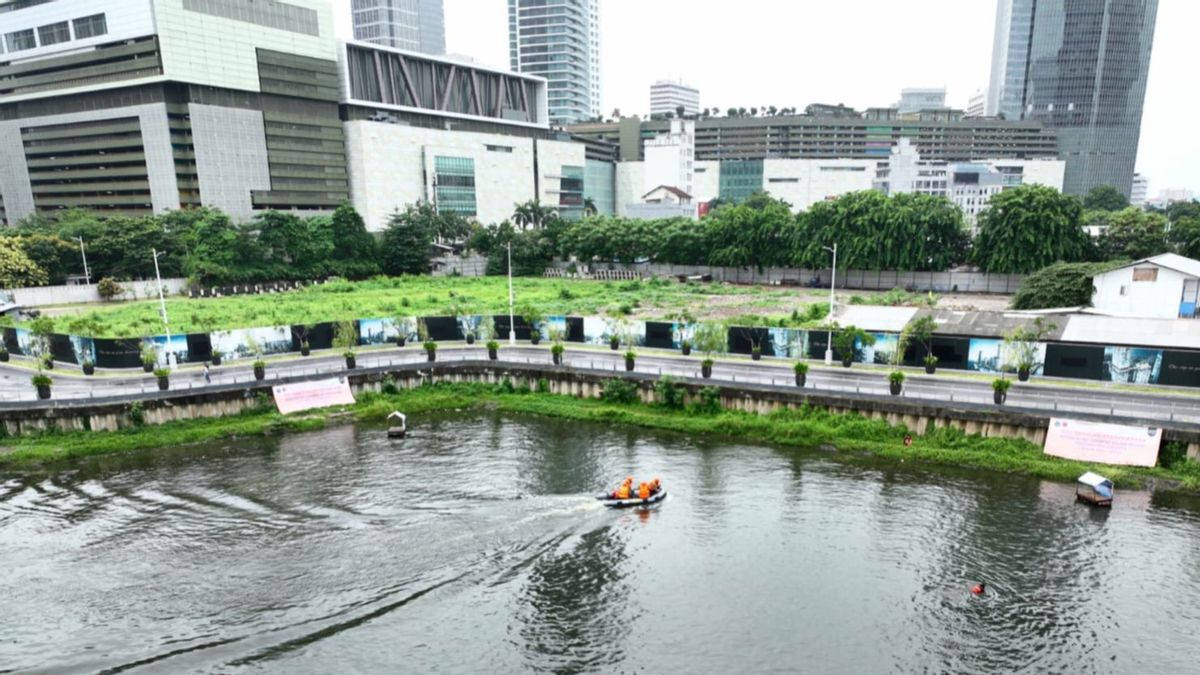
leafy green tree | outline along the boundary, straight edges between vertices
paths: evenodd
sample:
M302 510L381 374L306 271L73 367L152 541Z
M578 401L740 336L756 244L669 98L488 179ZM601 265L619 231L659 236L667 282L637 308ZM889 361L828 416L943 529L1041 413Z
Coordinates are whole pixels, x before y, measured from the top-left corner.
M1058 263L1048 266L1025 277L1012 302L1012 308L1019 310L1031 310L1069 307L1090 306L1094 292L1093 277L1099 274L1122 265L1126 261L1111 261L1102 263Z
M1092 188L1084 198L1083 203L1084 208L1091 210L1119 211L1129 206L1128 199L1112 185L1100 185Z
M673 218L655 223L659 234L660 247L654 256L656 262L672 264L691 265L706 263L708 250L704 229L690 218Z
M979 216L979 232L974 244L973 257L975 263L986 272L1003 273L1029 273L1059 261L1074 262L1086 260L1092 253L1092 243L1080 223L1082 208L1077 198L1063 194L1052 188L1038 185L1022 185L993 196L988 207Z
M333 231L330 217L320 216L305 219L294 214L275 211L267 211L255 217L254 224L257 230L257 241L262 253L264 266L273 278L280 279L313 278L327 276L327 263L334 250Z
M46 272L30 259L20 245L16 238L4 237L0 239L0 288L9 288L46 285L48 279Z
M1171 223L1175 223L1187 218L1200 219L1200 202L1194 200L1192 201L1182 201L1170 203L1166 208L1165 213L1168 219Z
M788 264L788 250L792 247L796 234L796 220L788 204L763 195L753 195L741 204L726 204L713 211L703 220L709 264L724 266L755 266L760 268Z
M550 219L557 217L557 212L554 208L541 204L539 200L533 199L515 206L512 221L523 229L540 228Z
M1102 259L1140 259L1160 254L1169 250L1166 231L1167 219L1164 215L1146 212L1136 207L1129 207L1110 214L1107 225L1100 236L1097 245Z
M375 238L367 230L360 214L348 203L343 203L334 212L330 222L334 247L330 263L331 270L337 275L349 278L364 278L378 274L381 270L377 261L377 247Z
M408 207L403 211L393 213L385 230L379 250L379 262L384 272L391 275L428 273L430 269L430 247L434 239L437 228L438 214L430 204L423 202Z
M1176 253L1195 259L1200 259L1200 216L1194 217L1184 217L1172 222L1168 238Z
M68 275L84 273L78 244L67 241L57 235L35 232L17 238L21 248L31 260L46 272L49 284L64 284Z

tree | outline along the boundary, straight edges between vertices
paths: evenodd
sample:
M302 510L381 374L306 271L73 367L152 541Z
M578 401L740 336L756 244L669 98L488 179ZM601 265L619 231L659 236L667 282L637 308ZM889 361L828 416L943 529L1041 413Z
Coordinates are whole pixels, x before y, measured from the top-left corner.
M1019 310L1030 310L1071 307L1090 306L1094 292L1093 277L1099 274L1122 265L1123 261L1100 263L1059 263L1048 266L1025 277L1012 301L1012 308Z
M1081 206L1077 198L1062 194L1053 188L1037 185L1022 185L992 196L989 206L979 216L979 232L974 245L973 260L983 271L997 273L1028 273L1059 261L1072 262L1086 260L1091 253L1092 242L1080 224Z
M598 214L598 208L593 197L585 197L583 200L583 212L584 216L594 216Z
M683 119L685 114L685 107L682 105L677 105L675 109L675 114L678 119Z
M1090 189L1088 193L1083 200L1083 208L1088 209L1094 209L1110 211L1118 211L1130 206L1127 198L1112 185L1099 185Z
M537 229L542 227L551 219L557 217L557 211L551 207L543 206L536 198L515 206L513 217L513 221L523 229L532 228Z
M239 245L239 230L226 215L216 210L205 208L167 214L187 251L184 263L183 270L190 280L205 283L222 283L236 280L241 281L238 266L240 255L246 252L245 248Z
M44 270L31 260L21 247L15 238L5 237L0 239L0 288L10 288L45 285L48 280L48 276Z
M437 230L438 215L432 206L425 201L415 205L411 205L402 212L398 211L393 213L385 230L379 252L380 264L384 272L391 275L428 273L430 268L429 251Z
M49 284L63 284L70 274L82 274L83 268L77 241L73 244L55 235L36 232L17 238L21 248L32 261L46 272Z
M1097 244L1102 259L1140 259L1160 254L1169 250L1166 231L1167 219L1163 215L1146 212L1136 207L1129 207L1111 214Z
M1195 259L1200 259L1200 216L1195 217L1185 217L1172 222L1168 238L1176 253Z
M932 356L932 341L934 333L938 329L938 324L933 316L928 314L913 319L907 324L903 332L910 339L921 345L924 351L924 357L927 361ZM898 349L897 364L903 359L903 350Z
M760 268L786 264L795 233L795 218L786 202L774 199L764 194L757 194L747 199L745 203L724 205L711 212L704 220L709 264L725 266L756 266Z
M362 278L372 276L379 273L380 269L376 260L377 254L377 247L375 239L367 230L360 214L348 203L343 203L333 213L330 222L334 247L330 267L334 273L347 278Z

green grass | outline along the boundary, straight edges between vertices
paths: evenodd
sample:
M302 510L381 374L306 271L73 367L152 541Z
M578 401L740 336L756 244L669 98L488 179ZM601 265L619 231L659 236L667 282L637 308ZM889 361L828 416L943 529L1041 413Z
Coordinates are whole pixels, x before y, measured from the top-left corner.
M777 411L765 416L735 411L672 410L659 405L623 404L538 393L507 393L503 387L460 384L418 388L391 394L364 394L349 410L358 421L382 423L390 412L399 408L411 416L446 410L490 409L600 423L632 425L699 435L716 435L790 447L834 446L840 451L831 456L848 462L874 457L1024 474L1069 483L1086 470L1098 470L1124 488L1162 481L1192 491L1200 490L1200 464L1184 462L1172 468L1115 467L1059 459L1044 455L1040 447L1020 439L987 438L941 427L904 445L905 429L854 414L842 415L811 408ZM175 446L232 437L309 430L323 427L327 418L319 413L285 417L266 409L235 417L187 421L106 433L77 432L16 438L9 443L12 452L0 454L0 466L47 463L97 454Z
M284 293L199 299L173 298L166 303L173 332L198 333L231 328L302 324L372 317L446 315L451 304L458 303L471 313L502 314L508 311L508 285L504 277L461 278L457 277L408 276L353 282L338 281ZM523 278L513 280L517 305L531 304L546 314L601 315L624 306L632 308L636 319L657 319L686 309L701 319L723 311L722 317L741 312L769 318L772 324L802 325L791 319L793 310L806 317L810 298L803 289L785 290L717 284L682 284L667 280L616 282ZM162 330L158 301L149 299L113 305L92 305L69 308L71 312L91 312L101 321L100 337L120 338L159 334ZM56 330L67 330L69 317L56 317Z

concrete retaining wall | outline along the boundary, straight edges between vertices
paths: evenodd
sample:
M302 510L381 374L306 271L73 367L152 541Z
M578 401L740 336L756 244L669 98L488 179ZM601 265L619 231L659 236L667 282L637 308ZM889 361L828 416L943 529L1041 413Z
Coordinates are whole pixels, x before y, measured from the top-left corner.
M96 303L101 302L96 283L89 285L66 285L7 289L5 293L10 294L13 302L24 307L34 307L64 304ZM156 299L158 291L154 280L143 281L123 281L119 283L124 292L115 300ZM181 278L162 279L164 295L177 295L185 288L187 281Z

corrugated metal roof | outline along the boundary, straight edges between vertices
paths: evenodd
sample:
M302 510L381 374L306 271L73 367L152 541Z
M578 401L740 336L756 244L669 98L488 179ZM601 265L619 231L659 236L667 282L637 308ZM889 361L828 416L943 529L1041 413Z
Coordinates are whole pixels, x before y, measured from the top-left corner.
M1061 341L1097 344L1132 345L1155 347L1177 347L1193 349L1200 348L1200 320L1188 319L1158 319L1075 315L1068 318L1066 328L1062 331Z
M1188 275L1200 278L1200 261L1172 253L1166 253L1137 261L1104 273L1107 274L1117 270L1148 263L1156 265Z
M899 333L916 313L919 309L911 307L901 307L858 305L837 305L834 319L842 326L852 325L868 331Z
M1059 338L1068 317L1045 317L1025 312L981 312L942 310L922 310L922 314L932 314L938 324L936 334L988 337L1001 337L1019 327L1023 327L1032 329L1036 320L1041 318L1045 326L1055 326L1046 333L1046 339L1054 340Z

